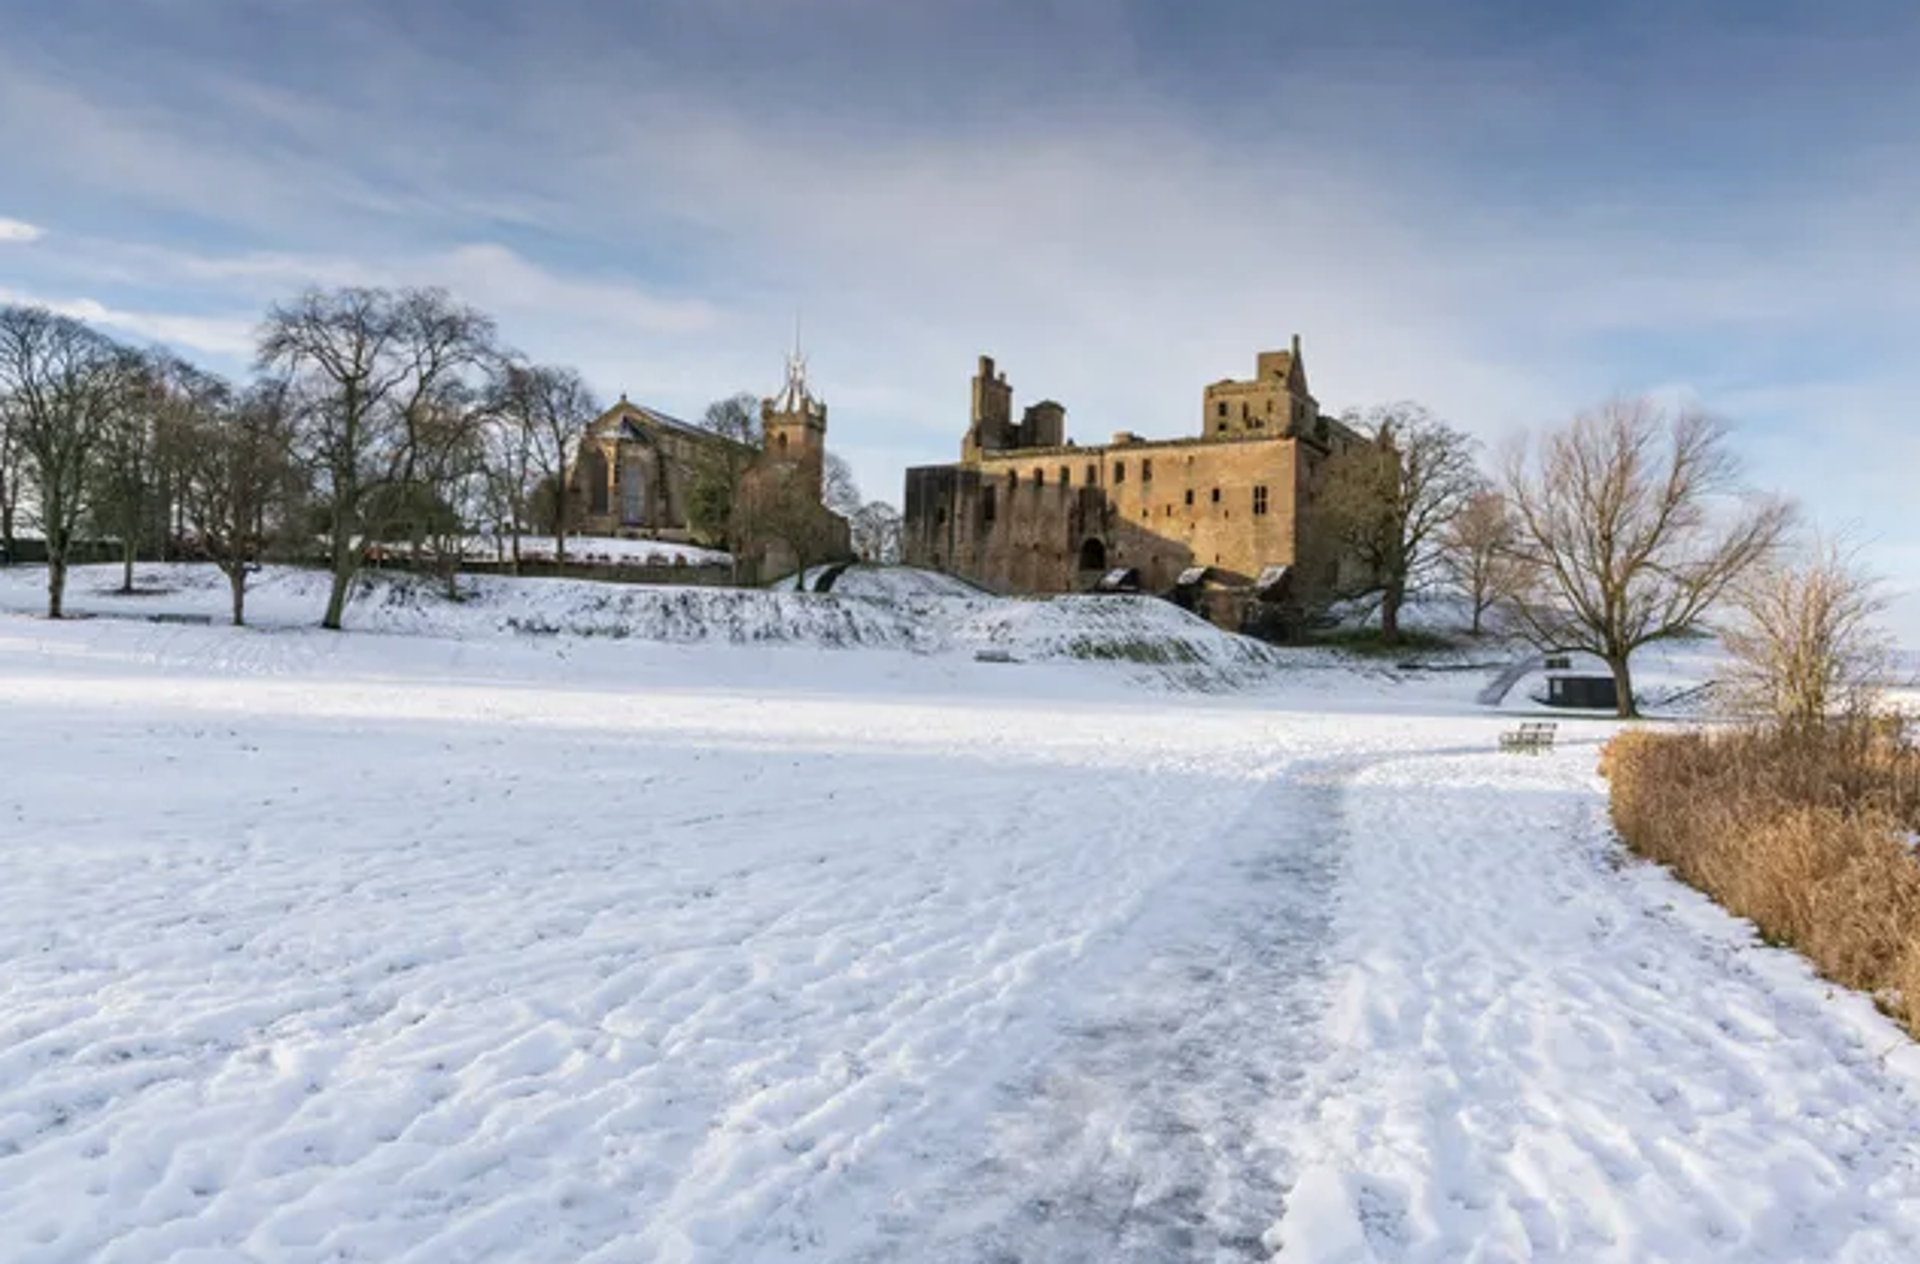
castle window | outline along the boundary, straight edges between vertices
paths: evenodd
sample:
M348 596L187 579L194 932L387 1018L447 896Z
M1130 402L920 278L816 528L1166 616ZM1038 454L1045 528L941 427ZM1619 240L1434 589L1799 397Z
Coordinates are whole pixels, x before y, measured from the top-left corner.
M1121 461L1115 461L1113 469L1113 481L1117 484L1125 482L1125 463Z
M1217 403L1217 417L1225 419L1228 415L1228 405L1226 401L1222 400ZM1226 429L1223 425L1221 429Z
M1211 496L1211 503L1218 505L1221 500L1221 490L1217 487L1212 489Z
M1045 474L1044 469L1036 469L1032 476L1035 487L1043 487L1045 484Z
M1085 484L1089 486L1095 486L1098 480L1097 465L1093 464L1089 464L1086 468Z
M988 486L983 489L981 502L983 523L993 523L996 519L996 488Z
M777 436L776 442L778 450L782 453L786 452L788 448L788 437L785 432L781 432Z
M1141 480L1143 483L1152 481L1152 462L1151 458L1144 458L1142 462L1141 471Z
M1264 485L1256 485L1253 489L1253 514L1258 515L1266 515L1268 508L1268 488Z
M1065 487L1070 486L1070 468L1064 465L1059 467L1058 476L1058 482L1060 486Z
M1223 433L1227 431L1228 427L1226 422L1223 421L1218 424L1217 428L1218 432Z
M1188 489L1185 493L1185 506L1192 507L1195 500L1195 495L1193 489Z

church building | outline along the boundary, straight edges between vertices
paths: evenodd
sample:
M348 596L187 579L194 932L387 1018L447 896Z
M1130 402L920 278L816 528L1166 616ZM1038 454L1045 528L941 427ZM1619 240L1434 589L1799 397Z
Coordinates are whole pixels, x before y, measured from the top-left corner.
M696 538L690 520L690 496L703 468L740 469L728 542L744 579L773 580L797 567L850 557L850 524L823 504L827 407L808 387L805 358L797 350L788 357L787 381L778 393L761 401L761 443L748 446L625 398L585 427L569 477L570 514L576 535L713 544Z

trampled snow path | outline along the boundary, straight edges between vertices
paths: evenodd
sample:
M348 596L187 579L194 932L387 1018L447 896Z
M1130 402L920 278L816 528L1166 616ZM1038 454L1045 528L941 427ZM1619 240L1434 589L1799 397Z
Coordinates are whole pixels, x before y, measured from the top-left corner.
M1305 1071L1319 1056L1317 1030L1341 847L1340 766L1304 763L1272 781L1193 868L1167 882L1152 904L1117 937L1078 965L1069 981L1070 1006L1055 1017L1055 1035L1034 1045L988 1097L984 1128L968 1128L978 1156L900 1196L881 1245L852 1257L892 1260L1059 1261L1266 1260L1271 1254L1262 1241L1282 1201L1291 1161L1271 1124L1273 1108L1296 1098Z
M992 667L873 652L835 654L20 625L0 627L0 864L0 1260L25 1262L998 1260L1908 1260L1920 1257L1920 1110L1888 1067L1912 1052L1890 1027L1653 870L1618 863L1585 744L1537 760L1493 753L1498 722L1421 686L1306 681L1253 699L1152 697L1101 673Z

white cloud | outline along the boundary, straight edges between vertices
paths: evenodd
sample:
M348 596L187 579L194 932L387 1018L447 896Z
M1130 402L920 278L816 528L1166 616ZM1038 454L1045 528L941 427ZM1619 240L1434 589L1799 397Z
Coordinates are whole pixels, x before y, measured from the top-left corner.
M23 221L0 217L0 243L12 243L19 244L36 242L44 236L44 230L37 226Z
M113 331L173 347L242 359L251 355L255 322L253 318L213 317L119 309L90 298L51 298L0 287L0 303L33 305Z

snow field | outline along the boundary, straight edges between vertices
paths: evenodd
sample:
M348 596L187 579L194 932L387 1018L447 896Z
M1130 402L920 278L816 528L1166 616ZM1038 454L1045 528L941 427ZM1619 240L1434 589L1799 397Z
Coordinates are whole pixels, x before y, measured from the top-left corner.
M1890 1261L1920 1259L1920 1078L1889 1076L1886 1055L1911 1045L1857 998L1837 999L1791 955L1755 948L1742 927L1656 869L1627 862L1609 839L1591 742L1542 757L1498 757L1454 751L1374 763L1356 775L1345 808L1349 871L1339 912L1326 1048L1291 1131L1313 1137L1278 1236L1292 1258L1334 1261L1565 1260Z
M1603 725L1566 724L1552 756L1495 754L1505 717L1473 710L1481 676L1281 667L1245 693L1200 695L1142 688L1127 662L984 665L963 654L500 635L477 612L466 637L0 620L0 1199L0 1258L9 1261L971 1261L1904 1260L1920 1257L1920 1076L1902 1036L1655 870L1621 862L1592 769Z
M148 1261L197 1248L235 1259L758 1259L914 1238L917 1218L876 1219L891 1190L990 1152L982 1106L1052 1035L1074 964L1098 956L1212 840L1192 823L1197 804L1230 819L1310 735L1331 741L1327 725L1170 711L1117 699L897 698L876 662L795 651L806 685L628 689L615 646L587 647L588 664L522 647L197 629L29 624L0 643L0 699L16 767L3 799L8 882L0 899L6 1002L0 1033L0 1259ZM1005 675L968 664L990 691Z

